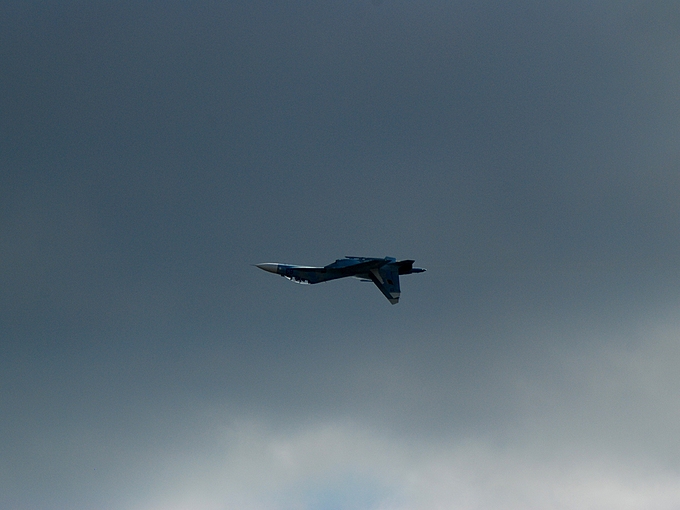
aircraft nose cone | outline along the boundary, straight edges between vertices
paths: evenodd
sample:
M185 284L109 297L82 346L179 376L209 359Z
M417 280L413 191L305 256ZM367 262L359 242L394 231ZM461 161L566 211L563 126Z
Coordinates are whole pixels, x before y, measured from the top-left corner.
M279 264L273 263L263 263L259 264L256 264L256 268L257 267L268 272L275 273L277 273L278 265Z

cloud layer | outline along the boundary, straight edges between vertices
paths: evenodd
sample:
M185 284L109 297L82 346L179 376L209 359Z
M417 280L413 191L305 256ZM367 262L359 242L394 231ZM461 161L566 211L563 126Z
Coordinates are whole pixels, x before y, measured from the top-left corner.
M674 2L574 2L569 4L366 1L343 2L113 3L71 1L0 4L0 388L0 506L10 508L147 510L152 508L369 509L453 508L675 508L679 506L679 267L680 12ZM322 265L344 255L412 257L428 272L403 278L401 304L392 308L372 286L349 280L302 287L256 270L254 262L283 262Z

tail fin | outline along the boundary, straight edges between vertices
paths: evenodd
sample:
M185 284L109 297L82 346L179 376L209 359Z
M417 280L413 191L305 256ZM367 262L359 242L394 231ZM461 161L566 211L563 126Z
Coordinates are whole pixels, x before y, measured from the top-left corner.
M393 264L389 264L379 268L370 270L370 276L372 281L392 304L398 303L400 295L399 272L399 267Z

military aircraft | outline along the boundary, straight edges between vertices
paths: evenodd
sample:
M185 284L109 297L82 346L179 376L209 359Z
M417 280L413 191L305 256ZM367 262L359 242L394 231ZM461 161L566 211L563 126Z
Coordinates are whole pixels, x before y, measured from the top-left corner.
M270 263L256 264L256 267L272 273L278 274L294 282L304 284L313 284L346 277L354 277L367 282L373 282L392 304L398 303L400 295L399 275L425 272L425 269L413 267L414 260L397 261L391 257L378 258L362 257L352 257L348 256L323 267L317 267Z

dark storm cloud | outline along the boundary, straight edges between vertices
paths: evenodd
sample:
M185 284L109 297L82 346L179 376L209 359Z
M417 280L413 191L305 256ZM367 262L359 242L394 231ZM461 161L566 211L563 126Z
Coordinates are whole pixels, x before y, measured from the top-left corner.
M541 479L547 487L574 487L576 507L598 503L613 508L622 506L602 485L645 501L654 479L665 480L653 507L677 504L677 415L670 411L678 385L670 366L677 360L679 127L678 10L674 3L407 3L369 2L103 4L88 2L10 4L0 8L0 234L0 301L3 437L0 492L7 506L148 508L155 505L196 507L301 505L424 507L453 504L495 508L505 496L541 507L569 506L567 494L552 500L527 480ZM375 288L354 281L302 287L262 274L248 264L272 261L322 265L344 255L413 257L429 272L402 279L403 303L389 309ZM128 496L118 497L119 486L132 487Z

